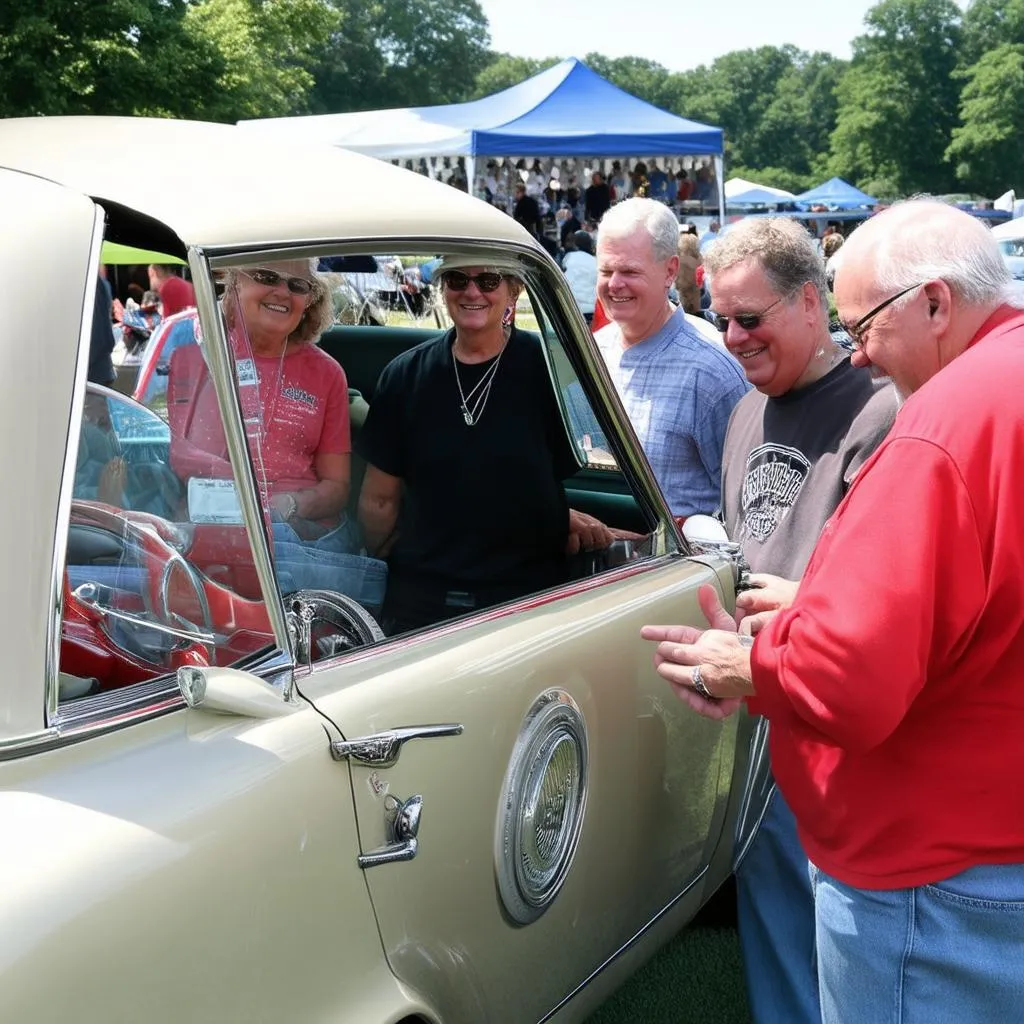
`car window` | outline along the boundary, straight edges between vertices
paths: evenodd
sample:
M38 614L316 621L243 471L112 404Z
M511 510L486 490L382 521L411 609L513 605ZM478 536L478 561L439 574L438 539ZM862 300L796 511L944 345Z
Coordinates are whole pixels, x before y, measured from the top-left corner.
M273 636L260 593L246 531L241 525L190 515L188 486L175 467L173 431L163 419L127 397L90 383L85 398L80 429L66 557L60 660L59 697L67 702L145 682L173 672L182 665L228 665L272 643Z
M253 260L217 266L222 314L258 499L270 544L276 582L287 610L331 594L374 627L338 645L335 638L306 653L313 659L394 633L420 628L619 566L627 558L643 557L653 523L616 467L611 444L560 338L575 328L544 317L533 283L502 305L506 279L485 296L474 283L457 302L439 283L442 254L371 253L286 260ZM190 530L208 533L243 530L220 412L202 345L184 331L166 360L161 356L167 437L164 461L176 486L173 508L153 511ZM451 361L454 319L493 308L511 348L481 368ZM570 551L569 507L621 532L619 541L598 551ZM375 518L381 481L394 481L394 520L381 536ZM353 295L387 314L371 323L354 314ZM487 385L487 365L498 384ZM591 469L597 479L577 479Z
M534 286L506 292L507 278L488 280L489 264L435 253L378 252L321 258L304 267L298 262L223 266L225 324L232 342L239 395L261 498L272 536L277 580L284 598L317 590L339 594L364 608L387 636L425 627L619 566L625 558L642 557L652 525L617 468L606 433L558 338L571 328L544 320ZM316 346L274 344L273 316L300 333L299 309L318 305L295 278L315 280L330 295L326 317L314 317L324 329ZM452 341L479 316L494 319L509 348L491 362L453 361ZM569 552L569 505L632 538L597 552ZM471 280L458 295L441 285L441 272L461 263ZM378 310L376 321L341 313L340 292ZM578 488L575 477L589 468L607 476L605 494L599 481ZM385 529L374 516L383 504L395 514ZM175 409L176 366L172 359L169 409Z
M198 316L193 310L160 325L148 341L135 397L140 403L166 419L166 402L167 380L171 358L176 350L185 345L195 344L198 339Z

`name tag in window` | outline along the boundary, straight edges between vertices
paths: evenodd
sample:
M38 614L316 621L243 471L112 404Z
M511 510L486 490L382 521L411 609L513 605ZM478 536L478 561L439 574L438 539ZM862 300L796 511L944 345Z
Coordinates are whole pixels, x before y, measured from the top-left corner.
M233 481L212 479L191 478L188 483L188 504L189 518L192 523L241 524L243 520L239 501Z

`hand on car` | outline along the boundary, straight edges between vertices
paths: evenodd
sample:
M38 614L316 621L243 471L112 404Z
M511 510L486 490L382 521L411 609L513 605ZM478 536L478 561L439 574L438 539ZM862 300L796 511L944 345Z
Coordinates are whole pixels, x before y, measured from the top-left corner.
M703 630L688 626L644 626L641 630L642 638L658 642L654 657L656 672L672 685L678 696L693 710L706 717L721 720L736 712L744 697L754 693L750 680L750 654L748 642L740 639L733 617L722 607L716 589L709 585L703 585L698 592L699 603L711 629ZM694 690L694 668L699 664L701 681L714 698L710 700Z
M592 516L570 508L569 513L569 534L566 547L566 553L571 556L581 551L601 550L608 547L615 538L612 530L599 520Z

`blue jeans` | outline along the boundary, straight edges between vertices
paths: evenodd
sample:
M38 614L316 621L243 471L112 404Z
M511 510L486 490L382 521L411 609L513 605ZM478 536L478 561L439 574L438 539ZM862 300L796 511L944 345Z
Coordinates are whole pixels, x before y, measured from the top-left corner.
M891 890L864 890L845 885L812 866L809 873L815 895L818 959L822 1016L825 1024L998 1024L1024 1021L1024 864L977 866L933 885Z
M777 788L773 793L753 843L737 872L737 906L740 943L752 1020L757 1024L817 1024L821 1021L815 960L815 909L808 871L808 862L797 835L794 817ZM850 1017L850 1024L871 1024L875 1022Z
M275 574L282 593L291 593L297 590L316 589L330 590L351 597L376 615L383 603L387 580L387 563L360 553L358 532L349 520L317 540L303 541L287 523L277 521L272 523Z

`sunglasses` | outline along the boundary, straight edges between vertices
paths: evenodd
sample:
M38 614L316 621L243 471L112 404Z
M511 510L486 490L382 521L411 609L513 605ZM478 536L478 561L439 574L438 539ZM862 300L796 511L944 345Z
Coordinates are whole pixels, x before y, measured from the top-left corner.
M753 314L739 314L729 317L714 313L710 315L711 322L718 331L723 334L727 332L730 322L734 322L747 332L755 330L760 326L766 314L785 299L785 295L778 299L759 313Z
M874 318L887 307L905 295L928 282L924 282L907 287L886 299L871 310L852 325L842 324L843 328L856 346L861 344L866 329Z
M240 272L259 285L267 287L275 287L283 281L292 294L301 295L309 295L313 289L313 282L306 278L298 277L288 277L270 269L260 268L249 270L244 270Z
M443 281L448 290L456 292L464 291L472 281L482 293L494 292L500 285L503 279L503 275L495 272L484 272L474 275L470 275L458 270L445 271L442 277Z

